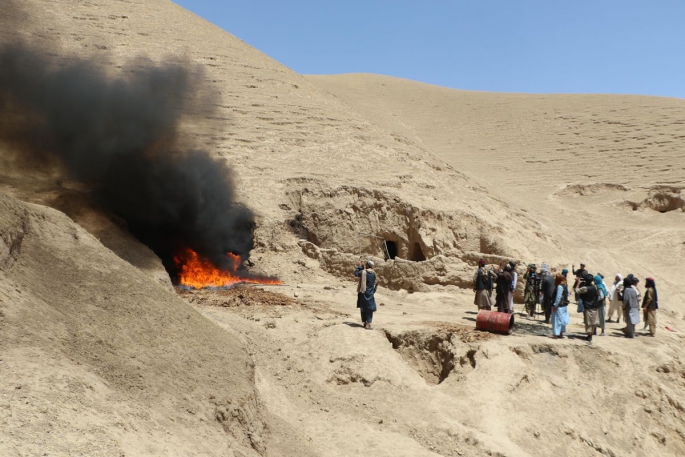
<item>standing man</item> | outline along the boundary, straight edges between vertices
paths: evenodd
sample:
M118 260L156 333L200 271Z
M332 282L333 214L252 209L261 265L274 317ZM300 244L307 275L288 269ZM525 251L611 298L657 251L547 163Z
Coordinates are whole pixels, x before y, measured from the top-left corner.
M538 295L540 288L540 277L537 272L537 268L535 264L528 264L528 268L523 277L526 281L524 292L524 301L526 309L530 317L534 317L534 316L538 301Z
M592 345L592 338L599 323L599 316L598 309L599 305L598 300L598 294L597 287L593 284L594 278L591 274L587 274L584 278L584 285L574 291L582 301L583 305L583 309L588 345Z
M543 297L543 306L546 324L550 323L552 308L555 290L555 280L550 272L547 264L542 264L541 271L542 269L541 290Z
M576 276L576 280L582 280L588 273L585 267L586 267L584 263L580 263L580 267L577 271L574 264L572 267L572 271L575 276Z
M474 304L479 308L477 309L491 310L492 306L491 295L492 297L493 281L493 272L486 269L486 261L482 258L479 262L479 266L478 269L474 275L473 284L473 289L475 293Z
M609 292L609 298L610 302L608 314L608 318L606 322L613 322L612 317L616 311L617 317L616 323L620 323L622 312L623 314L622 304L623 306L623 278L621 274L617 273L613 284Z
M585 268L585 264L581 262L579 270L575 270L575 265L572 265L572 271L576 278L573 287L574 291L580 288L584 285L584 278L588 273ZM579 313L582 306L582 300L577 293L574 292L576 301L578 305Z
M511 268L509 264L505 264L503 271L500 267L496 272L497 277L496 282L496 304L498 312L506 313L509 311L508 302L508 295L513 278L510 272Z
M555 286L556 284L555 296L552 308L551 317L553 333L552 338L564 338L564 334L566 331L566 327L570 322L568 312L568 306L569 302L568 297L568 289L566 279L567 278L560 274L555 276Z
M624 291L623 296L624 318L626 326L623 330L627 338L635 338L635 327L640 321L640 314L639 309L640 307L638 291L635 287L636 281L632 274L624 278Z
M512 315L514 311L514 295L517 285L518 276L516 268L516 264L514 261L510 261L509 264L511 268L512 280L512 284L511 284L508 296L509 311Z
M601 273L598 273L594 278L594 284L597 289L598 293L597 301L597 305L599 320L599 325L601 329L601 333L600 336L605 336L605 329L606 325L605 323L606 301L608 294L606 287L603 282L603 277Z
M370 260L357 266L354 273L359 279L357 290L358 294L357 307L360 308L363 325L365 329L372 330L372 325L373 314L377 309L374 296L377 286L377 279L376 274L373 269L374 263Z
M642 306L646 313L649 326L649 336L654 337L656 330L656 314L658 307L658 296L655 284L655 280L652 278L647 278L645 285L645 293Z

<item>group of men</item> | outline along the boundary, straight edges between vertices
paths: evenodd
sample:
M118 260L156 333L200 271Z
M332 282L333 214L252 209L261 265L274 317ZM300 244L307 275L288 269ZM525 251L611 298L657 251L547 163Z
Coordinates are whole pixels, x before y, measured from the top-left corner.
M593 276L581 262L579 269L571 268L575 279L573 286L570 290L567 284L569 270L565 268L558 275L551 271L548 265L543 263L539 272L535 264L529 264L523 278L526 282L524 289L524 300L526 313L531 317L535 317L539 305L547 324L552 323L553 338L563 338L569 321L567 308L570 302L571 291L573 292L578 312L583 314L588 343L592 345L592 337L597 334L597 329L601 330L600 336L605 336L605 326L617 314L617 323L623 317L626 326L621 329L628 338L635 337L635 327L640 321L640 307L645 324L644 331L649 327L649 336L655 336L656 328L656 311L658 307L658 297L654 278L647 278L645 285L645 294L642 300L637 278L631 274L624 279L621 274L617 274L610 289L603 284L604 276L600 273ZM495 305L498 312L513 313L513 297L518 278L515 262L510 262L493 269L487 269L485 260L481 260L473 279L473 287L475 294L474 302L479 309L492 310L492 292L495 291Z
M500 265L498 269L490 270L486 269L486 260L482 259L479 262L479 267L474 276L475 303L479 309L492 309L492 291L495 290L495 306L499 312L513 313L514 309L514 291L516 290L518 279L515 262L512 261L508 263Z

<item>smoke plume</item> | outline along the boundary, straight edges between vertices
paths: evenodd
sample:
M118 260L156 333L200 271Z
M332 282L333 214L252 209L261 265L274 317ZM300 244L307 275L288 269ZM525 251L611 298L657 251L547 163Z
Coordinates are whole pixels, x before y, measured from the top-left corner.
M189 64L168 63L158 64L136 62L121 72L125 76L109 77L92 62L76 59L62 60L59 65L23 44L0 47L0 140L20 154L20 158L42 166L58 166L72 178L91 185L93 198L103 206L126 220L130 231L159 255L172 276L174 272L173 257L181 248L191 248L220 268L224 267L227 251L246 259L253 246L253 214L246 208L233 202L235 193L230 171L224 162L213 159L205 150L182 148L179 131L180 122L195 113L210 109L198 92L201 70Z

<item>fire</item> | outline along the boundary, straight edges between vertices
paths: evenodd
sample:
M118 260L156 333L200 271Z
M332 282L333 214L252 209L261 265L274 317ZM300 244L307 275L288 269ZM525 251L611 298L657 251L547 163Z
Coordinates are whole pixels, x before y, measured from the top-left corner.
M180 285L197 289L209 287L229 287L234 285L247 283L254 284L277 285L283 283L277 279L261 277L245 277L239 276L236 272L240 263L240 257L231 253L226 254L230 260L230 270L221 270L217 268L209 261L200 257L196 252L191 249L185 249L182 253L175 257L174 260L179 270Z

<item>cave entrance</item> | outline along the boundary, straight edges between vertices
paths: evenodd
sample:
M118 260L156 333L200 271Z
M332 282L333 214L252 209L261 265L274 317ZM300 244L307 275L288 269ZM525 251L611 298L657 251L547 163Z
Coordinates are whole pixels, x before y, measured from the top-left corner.
M421 245L417 242L415 242L412 247L411 255L410 256L410 260L419 262L420 261L425 261L426 257L422 250Z
M397 255L397 246L396 242L392 241L387 241L386 239L385 244L387 250L385 254L388 258L385 260L395 259Z

